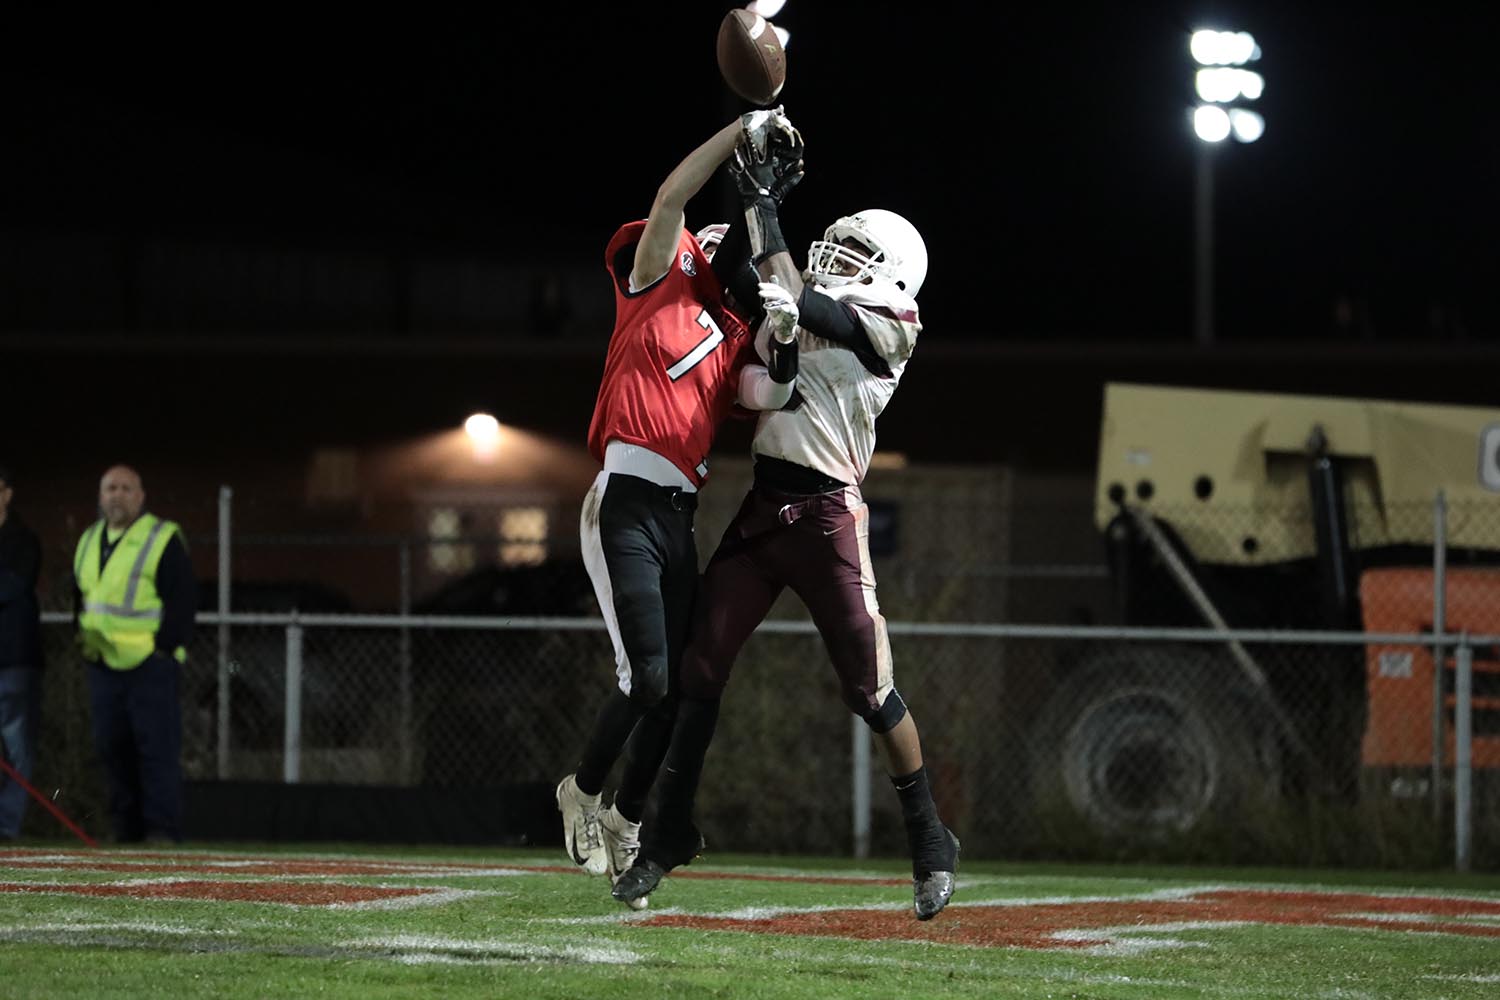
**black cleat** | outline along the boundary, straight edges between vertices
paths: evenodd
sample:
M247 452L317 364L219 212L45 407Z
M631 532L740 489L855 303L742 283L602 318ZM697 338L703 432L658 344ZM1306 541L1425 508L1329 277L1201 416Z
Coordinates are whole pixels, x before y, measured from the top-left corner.
M943 910L951 899L956 886L955 875L960 847L959 839L945 826L944 830L949 846L949 858L946 862L947 868L928 871L914 877L914 910L917 920L930 920Z
M611 890L611 896L617 900L628 904L649 896L658 886L667 872L662 866L651 860L636 860L638 861L617 878Z
M695 825L689 822L680 826L663 828L661 823L647 829L639 858L648 858L659 865L666 872L692 863L701 853L705 846L705 840Z
M644 907L643 902L659 885L665 875L676 868L690 864L704 848L706 842L694 824L688 823L664 833L658 827L651 832L632 865L615 879L611 892L612 897L637 909Z

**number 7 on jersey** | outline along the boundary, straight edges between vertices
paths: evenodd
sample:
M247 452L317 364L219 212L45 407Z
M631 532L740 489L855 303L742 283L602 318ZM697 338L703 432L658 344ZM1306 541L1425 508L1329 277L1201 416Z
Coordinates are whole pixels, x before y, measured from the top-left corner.
M697 365L725 339L721 330L706 310L701 310L695 322L710 332L684 356L669 367L667 373L672 381L676 381Z

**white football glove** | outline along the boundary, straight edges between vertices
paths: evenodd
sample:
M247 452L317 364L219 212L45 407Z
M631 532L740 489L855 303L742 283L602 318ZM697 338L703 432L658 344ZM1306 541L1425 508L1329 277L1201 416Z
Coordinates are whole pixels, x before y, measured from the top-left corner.
M791 343L794 339L800 316L796 297L773 277L772 280L759 283L759 290L762 306L766 313L766 321L773 336L782 344Z
M741 131L741 145L749 147L750 155L745 158L753 162L761 162L766 159L772 133L778 133L777 141L783 145L801 147L800 135L785 114L783 105L769 109L758 109L744 114L740 117Z

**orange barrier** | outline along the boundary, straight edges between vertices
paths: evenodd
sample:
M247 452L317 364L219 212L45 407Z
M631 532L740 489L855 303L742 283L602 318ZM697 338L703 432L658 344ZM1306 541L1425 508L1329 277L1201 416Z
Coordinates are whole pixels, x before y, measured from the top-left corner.
M1366 766L1429 766L1432 760L1433 658L1431 646L1370 645L1366 651L1369 710L1361 757ZM1430 569L1404 568L1367 571L1359 581L1365 629L1372 632L1430 635L1433 627L1434 576ZM1449 569L1445 593L1445 632L1500 635L1500 569ZM1472 765L1477 768L1500 768L1500 648L1474 648L1473 729ZM1445 650L1443 762L1451 766L1454 759L1454 661L1452 648Z

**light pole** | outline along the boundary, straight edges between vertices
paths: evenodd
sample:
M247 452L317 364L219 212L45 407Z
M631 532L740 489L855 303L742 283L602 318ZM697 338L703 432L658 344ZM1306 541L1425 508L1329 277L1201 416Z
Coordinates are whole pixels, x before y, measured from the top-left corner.
M1199 141L1196 152L1194 212L1195 280L1194 330L1196 343L1206 345L1214 342L1214 234L1213 215L1214 193L1213 159L1218 145L1231 135L1241 143L1255 142L1264 132L1264 119L1257 112L1238 106L1238 102L1258 100L1265 84L1260 74L1243 68L1246 63L1260 59L1261 50L1249 33L1203 29L1192 33L1189 49L1198 67L1194 82L1198 103L1192 110L1191 118L1195 136Z

